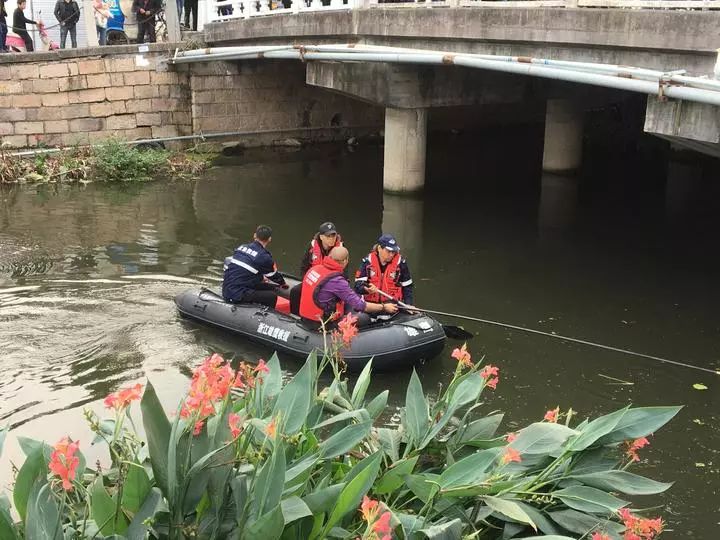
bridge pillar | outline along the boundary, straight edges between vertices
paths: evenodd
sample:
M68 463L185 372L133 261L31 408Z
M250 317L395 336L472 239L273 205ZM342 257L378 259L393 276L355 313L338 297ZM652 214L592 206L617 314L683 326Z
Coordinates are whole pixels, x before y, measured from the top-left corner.
M576 106L572 101L565 99L548 99L546 111L543 162L543 171L558 173L568 173L578 169L581 165L583 136L583 111Z
M393 193L401 193L419 191L424 187L426 152L427 120L427 110L423 108L402 109L387 107L385 111L384 179L382 184L385 191Z

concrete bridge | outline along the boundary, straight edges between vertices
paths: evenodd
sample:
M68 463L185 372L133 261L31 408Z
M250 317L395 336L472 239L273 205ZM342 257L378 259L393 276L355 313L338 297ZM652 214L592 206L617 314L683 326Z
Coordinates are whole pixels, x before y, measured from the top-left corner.
M538 72L548 65L543 60L615 66L615 73L603 72L604 77L636 81L640 92L648 96L644 130L713 154L720 139L717 103L668 98L677 88L686 86L673 77L707 77L706 91L720 91L720 83L714 83L720 38L720 2L683 0L676 1L610 0L492 2L471 0L409 4L342 4L334 0L326 8L316 3L271 11L265 0L257 3L244 0L222 0L218 5L225 10L207 11L203 39L212 49L190 61L277 62L284 57L260 52L261 61L217 47L350 44L368 51L391 52L388 47L447 53L447 64L453 64L453 54L492 55L527 64L535 60ZM306 62L306 83L385 108L385 188L390 191L410 191L422 188L424 177L425 143L428 111L438 107L499 106L527 111L528 107L545 114L544 170L569 173L581 164L583 110L610 103L621 103L629 93L618 82L581 84L543 75L536 77L468 67L412 64L407 62L369 63L362 61L321 61L306 52L301 59ZM659 72L650 88L641 85L643 71L626 67L633 66Z

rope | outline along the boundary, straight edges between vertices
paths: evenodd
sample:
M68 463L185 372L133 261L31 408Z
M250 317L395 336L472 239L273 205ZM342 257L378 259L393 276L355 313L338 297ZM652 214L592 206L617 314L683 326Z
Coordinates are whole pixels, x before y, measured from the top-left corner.
M720 375L720 371L680 362L664 358L593 342L561 335L495 321L461 315L438 311L426 310L421 310L432 314L468 320L485 324L503 327L544 336L603 349L624 354L636 356L681 367L698 370L716 375Z

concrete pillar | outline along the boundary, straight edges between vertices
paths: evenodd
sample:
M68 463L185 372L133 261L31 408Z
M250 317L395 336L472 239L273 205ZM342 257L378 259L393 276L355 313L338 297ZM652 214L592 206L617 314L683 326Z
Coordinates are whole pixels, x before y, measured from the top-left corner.
M576 170L580 167L582 155L583 111L569 100L563 99L548 99L546 109L545 134L544 141L543 170L555 173L567 173Z
M385 115L384 177L383 184L384 191L402 193L418 191L423 188L425 176L427 123L427 109L408 109L386 108Z
M402 254L410 261L412 271L416 269L421 257L421 247L423 243L423 225L424 203L422 199L406 196L384 193L383 198L382 232L395 235L402 250Z
M538 211L538 233L541 241L545 242L560 238L570 231L577 215L578 195L578 183L577 178L570 176L564 176L546 172L542 174L541 183L541 190Z

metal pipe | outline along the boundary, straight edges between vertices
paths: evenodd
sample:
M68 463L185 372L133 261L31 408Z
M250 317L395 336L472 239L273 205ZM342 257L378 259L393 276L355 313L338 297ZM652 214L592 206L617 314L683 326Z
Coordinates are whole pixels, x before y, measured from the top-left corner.
M512 61L490 60L471 55L436 52L431 53L381 52L348 51L344 52L314 52L311 46L298 48L294 50L278 50L259 52L226 53L199 55L192 58L177 57L174 62L181 63L222 59L234 59L238 60L255 58L288 59L352 62L356 61L440 65L457 65L469 67L592 85L653 95L663 95L668 97L716 105L720 105L720 92L710 88L698 88L672 85L669 77L651 81L628 78L621 75L609 75L566 68L552 67L542 63L527 63L519 59ZM697 78L687 78L693 80Z

